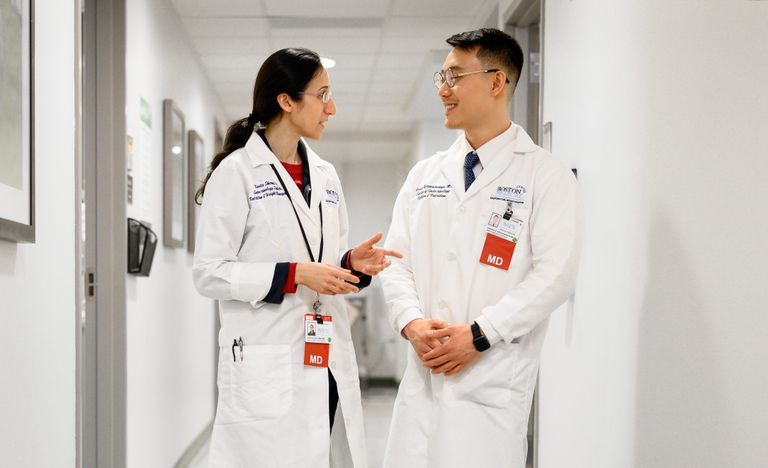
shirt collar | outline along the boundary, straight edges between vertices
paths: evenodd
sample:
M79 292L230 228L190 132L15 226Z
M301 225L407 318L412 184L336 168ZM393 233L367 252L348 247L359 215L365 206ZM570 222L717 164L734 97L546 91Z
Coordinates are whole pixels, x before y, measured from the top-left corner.
M474 150L478 154L482 167L486 167L497 157L502 153L501 149L517 139L518 133L518 127L511 122L510 123L508 128L503 132L490 140L478 148ZM463 140L466 150L465 154L474 151L465 137Z

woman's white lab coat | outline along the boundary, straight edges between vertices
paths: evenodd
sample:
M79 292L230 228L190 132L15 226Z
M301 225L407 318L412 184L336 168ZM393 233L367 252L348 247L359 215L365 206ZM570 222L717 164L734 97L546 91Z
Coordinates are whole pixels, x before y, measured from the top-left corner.
M431 375L409 346L408 365L397 396L384 467L443 468L488 467L523 468L525 464L527 421L538 369L539 357L549 314L573 293L578 249L577 234L578 200L575 178L567 167L535 145L522 128L514 125L497 141L488 142L498 154L480 174L465 194L463 171L464 156L472 149L462 134L449 149L417 164L411 171L396 201L387 246L405 254L403 260L393 259L392 266L381 274L393 328L398 332L414 318L429 317L467 325L476 320L485 331L491 327L502 338L457 376ZM508 271L479 262L489 224L502 217L510 200L514 200L514 217L524 222Z
M322 205L324 244L322 262L338 265L347 247L348 222L345 202L338 176L332 166L306 147L312 188L311 203L308 207L298 188L282 165L257 133L253 133L245 146L226 157L213 173L206 187L199 223L193 271L195 285L201 294L219 300L220 319L218 379L219 397L210 448L210 467L267 467L314 468L331 466L360 468L366 466L362 413L357 367L345 303L341 296L320 296L324 314L333 315L333 341L330 349L329 364L338 386L340 416L336 416L332 438L329 442L328 369L304 366L304 313L310 313L317 293L301 285L295 294L286 294L281 304L262 302L271 287L276 262L309 262L310 258L291 205L270 165L279 171L302 223L316 260L320 244L320 216L318 205ZM244 343L242 361L239 348L232 349L233 341L241 339Z

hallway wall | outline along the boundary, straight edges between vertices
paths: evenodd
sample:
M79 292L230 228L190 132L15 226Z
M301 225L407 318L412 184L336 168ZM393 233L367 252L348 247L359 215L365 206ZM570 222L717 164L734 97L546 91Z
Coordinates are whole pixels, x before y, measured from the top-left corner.
M752 468L768 460L768 399L766 328L768 220L762 213L768 194L765 177L768 172L768 97L763 88L768 79L768 3L753 1L608 2L553 0L546 3L544 69L544 120L553 122L553 153L578 167L584 202L584 249L575 301L553 315L543 357L540 380L540 467L641 468L715 467Z
M127 3L127 133L134 138L133 158L134 200L128 207L128 215L150 223L160 239L150 278L127 276L127 355L128 377L127 466L144 468L173 466L187 447L213 417L215 372L214 360L215 338L213 301L200 296L194 288L191 277L192 255L185 247L173 249L162 246L163 230L163 99L171 97L184 114L187 131L196 130L204 140L207 163L213 155L215 117L225 132L227 123L219 99L205 75L179 19L169 0L136 0ZM142 98L149 106L151 129L141 122Z
M75 12L72 3L52 0L35 0L35 143L36 243L18 244L0 240L0 312L3 318L0 335L3 351L0 358L0 467L47 467L75 466L76 456L76 376L75 253L75 98L74 94Z

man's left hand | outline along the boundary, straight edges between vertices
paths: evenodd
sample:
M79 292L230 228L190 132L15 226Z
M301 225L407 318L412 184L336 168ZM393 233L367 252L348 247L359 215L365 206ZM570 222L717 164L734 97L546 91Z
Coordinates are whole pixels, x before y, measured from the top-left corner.
M469 324L454 324L441 329L427 331L427 337L438 339L443 343L422 356L422 362L425 367L431 368L433 374L443 373L447 376L459 373L481 355L474 346L472 333Z
M402 258L402 254L394 250L379 248L374 245L382 239L383 233L379 232L353 249L349 256L349 266L354 270L370 276L376 275L391 264L387 256Z

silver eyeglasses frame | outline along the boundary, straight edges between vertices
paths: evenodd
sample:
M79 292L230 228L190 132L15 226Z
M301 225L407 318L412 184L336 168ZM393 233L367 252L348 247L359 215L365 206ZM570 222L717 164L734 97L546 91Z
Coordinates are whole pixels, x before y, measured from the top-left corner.
M317 93L303 92L298 93L301 95L305 95L314 96L321 98L322 102L325 104L329 102L333 97L332 92L329 88L325 91Z
M437 89L440 89L443 84L447 84L450 89L455 85L457 79L469 75L483 73L499 72L503 70L495 68L472 71L460 73L455 73L450 67L446 70L441 70L436 72L433 76L433 81ZM509 79L505 76L506 83L510 83Z

